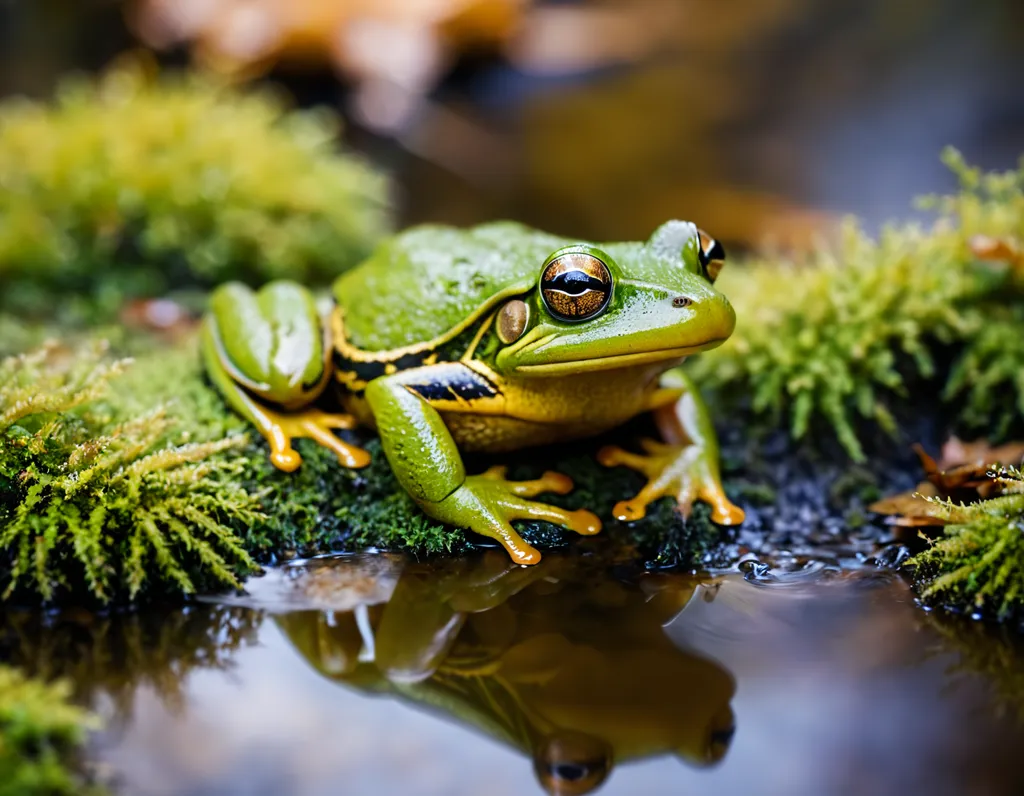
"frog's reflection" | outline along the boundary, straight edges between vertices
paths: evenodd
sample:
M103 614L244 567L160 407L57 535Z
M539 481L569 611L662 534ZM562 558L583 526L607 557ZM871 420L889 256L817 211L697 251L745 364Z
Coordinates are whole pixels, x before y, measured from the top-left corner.
M699 581L685 578L644 581L644 587L612 579L603 567L582 560L550 555L537 567L519 568L497 553L487 557L405 569L389 601L345 612L301 611L277 617L278 623L303 656L328 678L368 691L385 692L455 717L531 755L541 784L552 794L583 794L602 784L615 763L668 752L697 764L716 763L726 752L735 727L729 702L734 692L734 679L719 664L673 645L661 628L687 603Z

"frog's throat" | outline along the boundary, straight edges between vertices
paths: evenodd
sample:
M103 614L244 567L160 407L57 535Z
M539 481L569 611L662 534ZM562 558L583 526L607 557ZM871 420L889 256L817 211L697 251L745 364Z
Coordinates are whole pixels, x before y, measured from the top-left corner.
M516 366L514 370L518 374L525 376L562 376L594 371L613 370L631 366L678 360L703 351L721 344L727 338L719 338L696 345L641 352L537 364L525 364Z

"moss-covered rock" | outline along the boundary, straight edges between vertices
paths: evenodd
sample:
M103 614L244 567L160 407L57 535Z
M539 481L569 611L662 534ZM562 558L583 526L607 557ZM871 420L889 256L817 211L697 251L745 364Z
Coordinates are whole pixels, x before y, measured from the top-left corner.
M48 683L27 678L16 669L0 665L0 796L98 796L102 791L93 785L80 773L81 765L78 755L87 731L97 726L96 718L69 702L70 686L66 681Z
M281 275L309 283L323 282L364 257L389 226L385 181L352 155L337 151L338 119L328 111L288 111L282 98L270 91L240 92L199 74L149 76L142 62L129 60L95 80L82 78L65 81L52 105L7 99L0 109L0 309L55 319L109 318L120 309L126 297L163 295L172 290L208 287L232 278L258 284Z

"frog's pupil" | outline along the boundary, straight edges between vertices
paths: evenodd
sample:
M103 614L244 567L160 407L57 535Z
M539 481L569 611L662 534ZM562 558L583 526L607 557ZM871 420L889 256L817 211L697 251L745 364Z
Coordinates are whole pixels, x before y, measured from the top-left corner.
M557 290L570 295L581 295L589 290L605 291L606 286L602 281L582 271L576 270L561 273L552 279L546 280L543 289Z

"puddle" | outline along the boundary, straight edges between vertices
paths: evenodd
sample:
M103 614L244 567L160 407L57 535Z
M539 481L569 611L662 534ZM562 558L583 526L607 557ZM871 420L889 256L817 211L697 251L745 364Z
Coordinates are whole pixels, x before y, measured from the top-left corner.
M386 555L321 559L289 565L252 582L247 595L175 610L106 617L69 613L48 617L16 612L0 615L0 656L35 672L71 676L79 698L93 704L108 720L91 751L126 794L463 794L600 793L1013 794L1024 791L1018 751L1024 741L1024 659L1012 642L979 625L934 616L919 609L902 579L881 570L842 572L819 566L773 578L754 572L701 576L645 573L628 563L601 557L549 554L538 568L517 568L497 551L429 567Z

